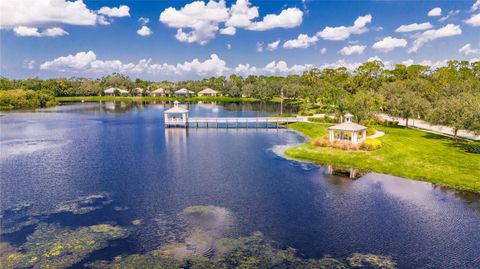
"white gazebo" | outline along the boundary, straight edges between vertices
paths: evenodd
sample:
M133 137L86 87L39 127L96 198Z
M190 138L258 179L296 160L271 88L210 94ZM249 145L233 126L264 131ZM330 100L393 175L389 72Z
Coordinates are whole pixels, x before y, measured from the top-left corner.
M194 95L194 92L189 90L185 88L182 88L182 89L175 91L175 95L178 96L186 96L186 97Z
M351 142L352 144L356 144L360 143L366 139L366 132L368 127L358 124L352 122L353 115L348 113L344 117L346 122L330 127L329 128L329 141L331 142L338 141ZM349 132L350 136L347 135Z
M188 114L189 110L186 109L179 106L179 102L175 101L173 107L169 109L164 112L164 117L165 125L166 127L173 126L186 126L188 123Z

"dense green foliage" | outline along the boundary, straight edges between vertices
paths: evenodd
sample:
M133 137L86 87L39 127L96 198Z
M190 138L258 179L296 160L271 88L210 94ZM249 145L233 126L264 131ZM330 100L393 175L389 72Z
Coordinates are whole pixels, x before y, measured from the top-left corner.
M47 90L40 90L36 91L32 90L11 90L7 91L0 91L0 110L19 109L27 109L42 108L56 105L57 102L53 93Z
M446 137L413 129L378 126L379 130L385 132L384 136L377 139L383 144L380 149L367 152L349 152L338 149L321 147L317 147L310 142L287 150L286 155L290 157L322 164L331 164L348 167L352 167L414 179L427 181L437 184L471 191L480 192L480 160L478 154L468 152L470 148L480 147L480 142L472 142L461 140L456 140ZM313 139L320 137L328 132L328 125L324 125L309 123L295 123L288 126Z

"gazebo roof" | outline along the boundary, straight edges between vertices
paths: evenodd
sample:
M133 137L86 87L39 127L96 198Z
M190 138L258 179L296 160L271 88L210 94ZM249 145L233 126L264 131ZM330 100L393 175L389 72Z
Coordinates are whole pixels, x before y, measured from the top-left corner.
M187 89L185 88L181 88L183 89L180 89L174 92L177 93L186 93L193 94L194 92Z
M345 122L328 128L329 130L348 131L360 131L368 129L368 127L358 124L350 122Z
M203 94L208 93L210 94L214 94L218 92L210 88L206 88L202 90L198 93Z
M181 107L179 107L179 102L177 101L174 102L174 107L171 108L163 112L166 114L178 114L187 113L190 111Z

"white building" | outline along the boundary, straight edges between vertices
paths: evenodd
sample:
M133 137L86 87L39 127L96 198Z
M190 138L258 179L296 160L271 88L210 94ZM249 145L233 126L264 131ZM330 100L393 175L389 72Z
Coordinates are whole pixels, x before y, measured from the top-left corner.
M198 96L210 96L214 97L218 95L218 92L210 88L206 88L204 89L199 92L198 91Z
M344 116L345 122L328 128L329 132L329 142L339 141L350 142L353 144L357 144L363 142L366 138L366 132L368 127L358 124L352 122L353 115L348 113Z
M186 97L194 95L194 92L189 90L185 88L182 88L182 89L175 91L175 96L186 96Z
M130 93L126 90L124 90L119 88L113 87L109 87L111 88L107 88L104 92L105 96L115 96L115 92L117 89L120 94L121 95L125 94L129 94Z
M155 90L150 93L151 96L156 97L163 97L167 96L166 92L163 88L159 88Z
M173 107L165 111L164 112L164 118L165 126L186 126L188 123L188 110L179 106L179 102L175 101Z

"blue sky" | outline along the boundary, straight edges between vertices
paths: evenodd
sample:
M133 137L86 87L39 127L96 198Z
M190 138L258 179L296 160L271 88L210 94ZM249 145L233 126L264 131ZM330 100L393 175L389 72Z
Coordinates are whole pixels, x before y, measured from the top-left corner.
M53 0L5 0L0 2L0 13L13 15L0 17L1 63L1 75L10 78L24 78L38 76L42 78L59 77L97 77L114 72L121 72L133 78L137 77L159 81L164 80L193 79L235 73L243 75L253 74L284 75L301 72L314 66L319 68L345 66L352 68L370 59L382 59L387 67L397 63L417 63L440 66L450 59L476 60L480 58L480 1L267 1L239 0L222 2L216 1L81 1ZM144 26L140 34L136 32Z

